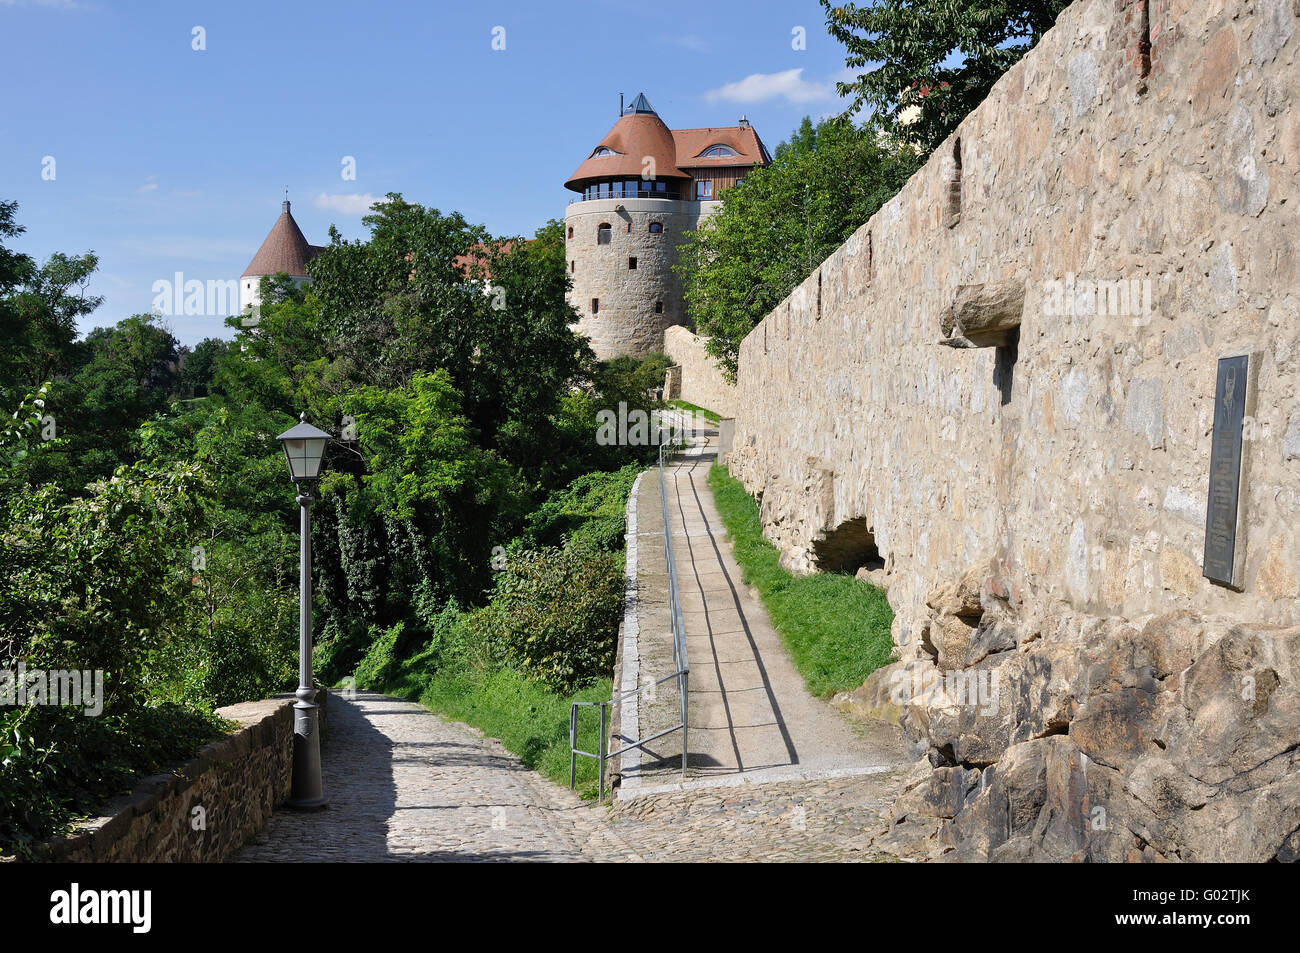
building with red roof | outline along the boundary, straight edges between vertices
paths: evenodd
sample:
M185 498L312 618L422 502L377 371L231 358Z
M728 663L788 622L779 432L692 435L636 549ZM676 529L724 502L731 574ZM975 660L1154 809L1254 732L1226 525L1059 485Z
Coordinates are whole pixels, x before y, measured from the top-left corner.
M644 96L640 93L564 184L580 196L569 204L565 216L569 273L573 283L569 299L580 315L579 326L600 359L626 354L640 356L662 350L664 329L687 321L680 282L674 271L681 239L717 209L721 193L740 185L752 169L770 164L771 157L755 130L743 117L736 126L670 130Z

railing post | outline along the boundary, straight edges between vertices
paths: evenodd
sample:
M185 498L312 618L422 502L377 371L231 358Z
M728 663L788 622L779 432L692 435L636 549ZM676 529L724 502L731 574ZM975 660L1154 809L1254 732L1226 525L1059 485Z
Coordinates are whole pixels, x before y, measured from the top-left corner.
M606 704L602 702L600 706L600 725L599 792L598 801L603 804L605 780L605 768L607 753L606 730Z
M687 769L689 748L688 737L688 704L689 670L682 672L680 678L680 697L682 732L682 746L681 781L685 782Z
M570 785L571 790L576 788L576 733L577 705L571 705L570 726L569 733L571 754Z

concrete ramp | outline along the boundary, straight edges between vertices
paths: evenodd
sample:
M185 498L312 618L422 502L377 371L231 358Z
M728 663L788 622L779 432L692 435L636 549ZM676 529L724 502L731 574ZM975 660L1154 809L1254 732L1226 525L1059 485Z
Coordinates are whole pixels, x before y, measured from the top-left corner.
M890 770L903 762L896 728L854 722L809 693L758 598L744 585L708 484L708 471L716 459L716 431L694 431L697 445L680 455L666 475L669 519L673 535L690 667L688 771L681 781L681 733L672 734L622 758L620 798L674 789L868 774ZM645 685L673 672L659 478L653 469L639 483L637 503L635 650L624 644L625 666L636 666L636 673L624 671L623 685ZM642 738L674 723L680 706L675 683L669 682L637 697L634 724Z

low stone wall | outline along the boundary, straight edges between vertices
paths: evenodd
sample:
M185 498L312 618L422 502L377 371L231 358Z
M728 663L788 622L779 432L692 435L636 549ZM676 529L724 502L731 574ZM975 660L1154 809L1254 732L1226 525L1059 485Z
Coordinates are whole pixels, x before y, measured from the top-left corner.
M80 823L71 835L51 841L34 854L37 860L61 862L218 862L228 859L262 828L274 809L288 798L291 789L293 737L293 695L219 708L218 714L243 726L238 730L205 746L193 759L168 772L143 779L133 792L107 804L102 816ZM319 692L322 739L325 732L326 691Z
M666 328L664 339L664 350L680 368L680 392L669 395L715 412L723 418L735 418L737 411L736 386L728 383L714 361L706 352L704 339L679 326Z

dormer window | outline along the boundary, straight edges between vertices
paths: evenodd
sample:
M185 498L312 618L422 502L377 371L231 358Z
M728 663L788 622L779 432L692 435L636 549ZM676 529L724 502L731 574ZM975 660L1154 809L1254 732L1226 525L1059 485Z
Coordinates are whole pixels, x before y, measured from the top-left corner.
M715 144L704 150L698 157L705 158L735 157L739 154L729 146L721 144Z
M593 152L592 157L599 157L617 155L617 153L607 147L600 146Z

